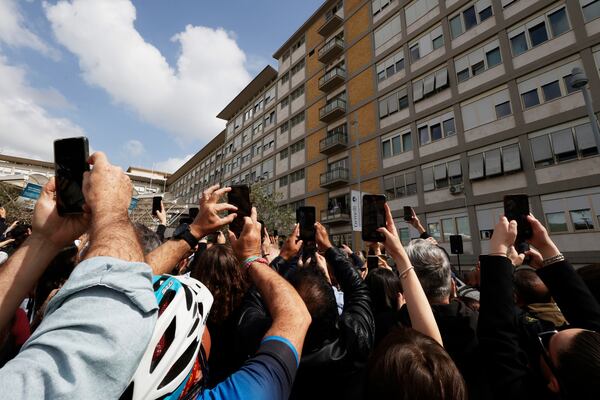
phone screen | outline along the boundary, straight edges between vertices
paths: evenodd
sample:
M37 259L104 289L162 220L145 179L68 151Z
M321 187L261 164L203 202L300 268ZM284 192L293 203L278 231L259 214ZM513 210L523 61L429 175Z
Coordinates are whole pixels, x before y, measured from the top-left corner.
M238 238L243 230L244 222L244 217L250 216L252 206L250 200L250 188L246 185L233 185L230 192L228 194L228 203L235 206L239 209L234 212L229 210L229 214L236 212L237 216L229 226L229 228Z
M408 222L412 221L412 213L413 215L412 207L408 206L404 206L404 219L407 223Z
M528 195L508 195L504 197L504 212L505 216L509 221L514 220L517 222L518 226L516 245L532 237L533 234L531 226L527 218L530 212L528 199Z
M88 163L89 153L88 139L84 137L57 140L54 143L55 174L56 178L56 197L58 214L62 216L72 214L82 214L85 201L82 190L84 172L91 170Z
M260 220L257 221L261 224L261 243L264 242L265 236L265 229L266 227L264 221Z
M385 214L385 210L384 206L386 202L386 197L383 195L363 195L362 222L362 238L364 241L375 242L383 242L385 238L382 233L377 231L378 228L386 226Z
M315 230L314 225L316 221L316 211L315 207L306 206L308 207L299 207L296 213L297 221L299 224L300 236L300 240L307 241L315 241Z
M158 196L154 196L156 197L153 197L152 211L152 215L155 216L156 216L158 211L161 211L161 207L162 197Z
M199 212L199 208L193 207L194 208L189 208L189 215L192 220L194 220L197 216Z
M367 267L370 271L371 270L378 268L379 262L379 258L377 257L372 249L369 249L369 251L367 257Z

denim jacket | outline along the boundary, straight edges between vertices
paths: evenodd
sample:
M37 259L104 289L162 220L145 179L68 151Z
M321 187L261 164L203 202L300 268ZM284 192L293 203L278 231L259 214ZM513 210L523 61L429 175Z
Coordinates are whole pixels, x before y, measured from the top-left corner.
M149 343L156 321L157 305L152 286L152 273L148 265L141 263L132 263L108 257L96 257L83 262L76 267L69 279L53 299L49 302L44 320L23 347L19 355L0 370L0 399L117 399L127 387Z

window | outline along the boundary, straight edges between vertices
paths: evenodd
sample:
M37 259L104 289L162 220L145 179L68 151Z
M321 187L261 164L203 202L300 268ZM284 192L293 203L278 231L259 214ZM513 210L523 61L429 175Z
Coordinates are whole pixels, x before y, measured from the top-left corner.
M592 218L591 209L583 209L581 210L573 210L569 211L570 215L573 225L573 227L576 231L581 230L594 230L594 219Z
M500 49L501 48L497 47L487 52L486 51L486 55L487 67L488 69L500 64L501 64L502 61L501 56Z
M461 216L463 217L458 217L455 219L457 228L458 235L462 235L465 240L469 240L471 239L471 235L470 230L469 221L467 216Z
M419 80L413 81L413 98L414 102L420 101L424 98L434 95L438 93L442 90L448 87L448 83L447 68L443 68Z
M285 97L281 102L280 104L280 108L282 109L286 108L289 104L289 97Z
M484 72L485 70L485 66L484 61L481 61L475 64L471 67L472 71L472 75L475 76L480 74Z
M584 17L585 23L589 22L599 17L600 17L600 0L591 0L593 1L586 0L582 5L582 9Z
M289 73L286 72L286 73L282 75L281 82L282 85L287 83L288 82L290 77Z
M535 165L536 168L551 165L570 160L579 159L598 154L598 153L590 123L584 123L579 125L536 137L530 138L530 145Z
M289 122L287 121L280 126L280 129L279 134L281 134L286 133L289 129Z
M291 122L291 126L293 127L305 121L305 116L304 112L301 112L301 113L293 117L292 118L290 121Z
M384 188L387 199L392 200L398 198L415 195L417 194L416 177L416 173L412 171L403 173L385 176L384 177Z
M409 243L411 239L410 238L410 233L409 228L399 228L398 231L400 239L401 242L403 246L407 246Z
M265 116L264 120L264 124L265 126L269 126L273 124L275 121L275 111L272 111L269 115Z
M443 120L443 124L444 132L445 136L450 136L456 133L454 118L451 118L444 121Z
M563 79L567 94L570 94L574 92L577 92L579 89L574 88L572 84L572 75L570 74L565 76L564 75Z
M450 236L455 235L456 233L456 229L453 218L449 218L447 219L441 219L441 222L443 234L443 241L448 242L450 241Z
M283 149L279 154L279 159L282 160L286 159L288 156L288 149L286 148L287 149Z
M496 115L497 119L500 119L504 117L508 116L512 114L510 102L506 101L495 106Z
M408 151L412 150L412 140L411 133L407 131L407 133L395 135L389 138L382 140L382 150L383 158L388 158L402 153Z
M408 107L408 100L406 88L403 88L384 98L379 100L379 118L382 119Z
M431 120L426 124L418 127L418 133L420 141L421 146L440 139L454 135L456 133L454 119L453 117L447 118L445 116L441 118L435 118ZM436 122L442 120L444 122Z
M434 50L440 48L444 45L444 39L443 35L441 35L433 39L432 44L433 44L433 48Z
M444 44L443 30L441 25L436 27L430 31L424 34L411 43L409 47L410 49L411 59L415 61L426 56L435 50L442 47Z
M290 95L291 101L293 101L298 98L304 95L304 85L301 86L293 91Z
M305 178L305 173L304 169L301 169L290 174L289 177L290 183L292 183L296 182Z
M529 50L530 49L546 42L550 39L554 38L570 30L571 28L567 16L565 6L561 6L541 15L535 16L533 20L510 31L508 35L510 40L513 56L517 56ZM531 26L534 22L536 24ZM549 26L550 32L548 30Z
M279 186L282 187L288 185L288 176L284 176L279 179Z
M411 57L413 61L420 59L421 55L420 57L419 43L417 43L411 47L410 50Z
M542 86L542 89L544 96L545 101L550 101L557 98L561 97L561 93L560 86L558 81L553 81L555 82L552 82Z
M403 51L401 49L399 52L388 58L377 65L376 70L377 70L378 82L382 82L389 78L393 76L397 73L403 70L405 66L404 59Z
M519 148L518 144L513 144L486 151L485 152L469 156L469 179L473 180L492 177L513 172L520 171L522 167Z
M302 36L299 40L299 41L295 43L292 47L292 52L296 51L298 49L304 45L305 41L305 36Z
M291 70L291 75L293 76L299 72L304 69L305 65L305 59L302 59L302 60L293 66Z
M305 143L304 139L301 140L295 143L290 146L290 154L293 154L298 152L304 149L305 147Z
M374 16L378 14L390 5L390 3L394 0L372 0L372 12Z
M428 233L437 241L441 241L441 236L440 227L439 223L429 223L428 226Z
M462 172L460 162L460 160L454 160L446 163L438 164L432 167L427 167L422 170L423 174L424 191L430 191L445 188L451 185L456 185L462 183Z
M493 16L493 12L490 0L479 0L456 15L449 20L450 24L450 29L453 40L454 39L486 20Z
M538 94L537 89L535 89L530 91L526 92L521 95L524 107L527 108L535 106L539 104L540 104L540 102Z
M555 213L547 213L546 216L547 224L548 228L551 233L563 232L567 232L568 230L567 224L564 212L557 212Z
M401 28L400 15L396 14L386 22L374 32L374 40L376 49L382 46L396 37L401 33Z
M407 27L411 25L417 21L438 5L438 0L416 0L405 7L404 11L405 13Z
M442 137L442 132L441 125L439 124L437 124L430 127L431 137L431 141L435 141L441 139Z
M467 80L470 78L470 74L468 69L464 69L464 70L458 72L457 75L457 76L459 83Z

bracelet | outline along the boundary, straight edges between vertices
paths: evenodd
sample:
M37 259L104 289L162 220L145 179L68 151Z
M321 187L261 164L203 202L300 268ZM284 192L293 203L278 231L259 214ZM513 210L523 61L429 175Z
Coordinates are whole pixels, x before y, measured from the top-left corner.
M414 266L411 265L403 271L399 273L399 275L401 279L405 279L408 275L408 273L412 270L414 270Z
M498 256L507 257L507 254L505 253L491 253L487 255L492 256Z
M269 262L265 259L259 256L251 256L244 260L243 265L246 270L255 262L261 263L267 265L269 265Z
M559 253L559 254L556 255L543 260L542 263L542 267L544 267L552 264L557 262L564 261L565 259L564 255Z

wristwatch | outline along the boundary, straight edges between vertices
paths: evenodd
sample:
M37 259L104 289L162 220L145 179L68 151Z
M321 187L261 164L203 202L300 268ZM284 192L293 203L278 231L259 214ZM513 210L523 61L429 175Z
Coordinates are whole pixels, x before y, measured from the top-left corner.
M187 223L183 223L176 228L172 237L177 240L185 240L192 249L195 248L199 241L190 231L190 227Z

